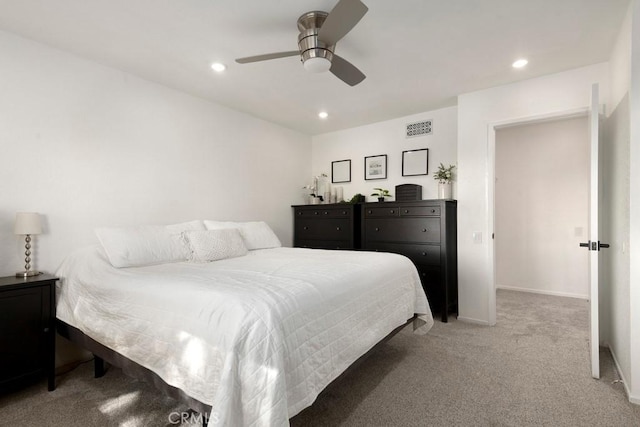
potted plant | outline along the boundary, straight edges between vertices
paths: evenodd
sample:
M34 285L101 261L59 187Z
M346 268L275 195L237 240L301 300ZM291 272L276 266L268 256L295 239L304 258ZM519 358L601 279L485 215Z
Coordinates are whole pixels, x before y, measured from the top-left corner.
M371 196L375 196L377 197L379 202L384 202L384 197L389 197L393 196L388 192L390 191L385 189L379 188L375 188L373 189L377 191L373 193L372 192Z
M455 165L450 165L446 167L441 162L437 170L434 174L434 179L438 181L438 197L441 199L452 199L452 194L453 170L455 167Z

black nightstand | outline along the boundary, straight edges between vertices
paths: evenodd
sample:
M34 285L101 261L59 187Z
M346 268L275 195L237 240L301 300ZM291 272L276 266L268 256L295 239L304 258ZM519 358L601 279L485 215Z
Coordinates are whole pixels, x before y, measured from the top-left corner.
M55 390L55 282L59 279L46 273L28 278L12 277L0 277L0 390L4 391L36 380L46 374L48 381L48 391Z

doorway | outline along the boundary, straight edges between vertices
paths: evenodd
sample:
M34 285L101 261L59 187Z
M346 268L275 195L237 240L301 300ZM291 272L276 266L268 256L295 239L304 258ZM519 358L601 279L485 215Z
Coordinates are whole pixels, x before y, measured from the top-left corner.
M494 240L495 288L589 299L588 257L586 251L578 251L579 243L589 239L589 139L588 116L584 115L568 117L562 117L496 127L495 134Z
M488 227L491 232L491 237L488 241L489 245L488 249L489 255L492 265L489 272L490 282L494 284L491 291L488 296L488 315L489 325L496 325L496 273L495 238L495 194L496 133L502 129L558 121L589 117L590 109L589 107L575 109L548 113L533 116L510 119L488 124L488 174L487 178L488 182L487 190L488 208L487 216L489 221ZM538 239L543 237L536 236Z

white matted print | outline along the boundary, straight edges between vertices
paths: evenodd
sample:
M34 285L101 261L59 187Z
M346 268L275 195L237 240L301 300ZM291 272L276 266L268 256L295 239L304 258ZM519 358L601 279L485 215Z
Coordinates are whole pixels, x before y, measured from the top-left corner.
M387 154L383 155L369 156L365 157L365 180L387 179Z
M428 175L428 149L418 149L416 150L402 151L402 176L407 176Z

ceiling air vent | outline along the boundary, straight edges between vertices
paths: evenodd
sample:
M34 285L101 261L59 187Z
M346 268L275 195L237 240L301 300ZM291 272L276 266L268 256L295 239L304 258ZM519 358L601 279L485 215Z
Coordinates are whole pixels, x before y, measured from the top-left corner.
M418 136L427 135L432 133L432 120L425 120L419 122L411 123L406 125L406 138L410 138Z

